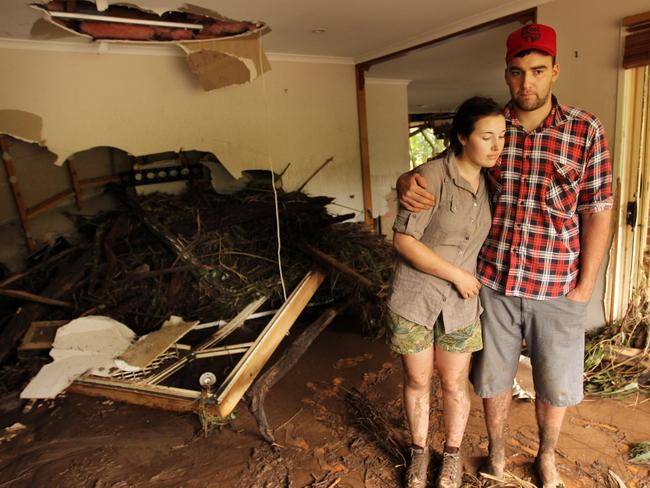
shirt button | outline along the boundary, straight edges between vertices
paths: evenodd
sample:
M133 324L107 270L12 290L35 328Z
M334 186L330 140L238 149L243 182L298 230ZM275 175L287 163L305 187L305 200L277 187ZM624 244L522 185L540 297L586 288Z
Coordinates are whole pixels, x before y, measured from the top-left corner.
M479 205L477 203L476 200L473 204L474 207L475 205L475 207Z
M446 298L444 296L442 299L443 302L446 302Z
M522 199L521 198L518 202L519 205L523 205L524 204L524 200Z
M470 238L469 234L468 236L467 234L465 237L465 240L469 240Z

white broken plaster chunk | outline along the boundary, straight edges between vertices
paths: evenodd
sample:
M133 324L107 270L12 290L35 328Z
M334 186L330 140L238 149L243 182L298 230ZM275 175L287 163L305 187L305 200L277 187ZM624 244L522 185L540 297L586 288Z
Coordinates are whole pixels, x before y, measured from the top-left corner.
M127 326L108 317L96 316L89 316L76 319L58 329L50 355L55 361L44 366L21 393L20 397L24 399L32 398L41 399L54 398L80 376L89 371L96 375L105 376L114 365L113 359L123 353L132 343L136 336Z

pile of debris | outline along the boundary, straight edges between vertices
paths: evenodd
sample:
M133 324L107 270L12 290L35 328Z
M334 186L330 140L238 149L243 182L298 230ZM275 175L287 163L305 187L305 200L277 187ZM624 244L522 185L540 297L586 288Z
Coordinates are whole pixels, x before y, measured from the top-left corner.
M252 186L231 195L219 194L201 180L190 183L188 191L180 195L154 193L138 198L116 186L113 190L122 208L90 218L76 216L80 234L85 237L81 244L50 255L44 254L42 262L0 284L0 294L4 294L2 340L0 344L0 363L8 358L27 329L34 335L50 326L53 330L78 317L105 316L127 325L139 337L155 332L172 316L184 317L184 324L199 323L208 327L221 326L212 336L200 338L194 346L178 344L181 334L165 347L173 349L173 357L167 358L181 366L196 357L223 356L224 350L252 356L263 339L215 348L218 342L242 325L261 304L286 331L307 303L329 306L307 337L297 344L281 371L283 375L315 337L314 330L321 330L336 314L355 305L363 333L379 336L385 307L384 299L392 271L393 249L362 223L346 223L354 214L334 216L325 209L334 199L297 192L274 191L268 186ZM159 386L179 369L167 363L168 372L156 375L146 362L143 375L136 379L140 387L163 389L182 385ZM244 364L257 374L274 349L270 349ZM268 380L258 394L260 401L274 380ZM274 332L274 348L286 333ZM280 317L289 303L291 318ZM34 349L48 350L36 339ZM193 399L201 393L187 390ZM23 351L30 349L23 340Z
M585 351L585 392L592 395L609 396L621 396L641 392L650 392L650 289L647 282L647 276L644 274L623 318L588 336Z

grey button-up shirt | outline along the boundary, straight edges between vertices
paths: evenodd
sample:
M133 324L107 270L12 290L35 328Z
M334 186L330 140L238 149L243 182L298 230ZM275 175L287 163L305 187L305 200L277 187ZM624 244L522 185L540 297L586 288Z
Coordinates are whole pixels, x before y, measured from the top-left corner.
M475 275L478 253L491 227L491 216L486 185L482 174L478 190L474 192L471 186L458 172L454 155L450 153L448 157L428 162L418 167L416 171L426 177L429 191L435 196L435 206L430 210L413 213L400 206L393 228L395 232L407 234L419 240L447 261ZM398 257L388 305L392 311L410 321L432 329L441 312L446 333L464 328L474 323L483 311L478 297L463 299L452 283L445 280L418 270L402 258Z

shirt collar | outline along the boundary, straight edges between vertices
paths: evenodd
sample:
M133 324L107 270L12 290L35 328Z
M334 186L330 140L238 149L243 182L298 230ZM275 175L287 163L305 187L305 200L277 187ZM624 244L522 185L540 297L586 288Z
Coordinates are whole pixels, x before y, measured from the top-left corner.
M458 169L455 155L452 149L450 147L444 159L445 166L449 177L456 186L464 189L474 194L474 191L469 183L465 179L460 176ZM479 181L479 185L478 189L476 193L477 195L481 192L483 184L483 180L482 177Z

